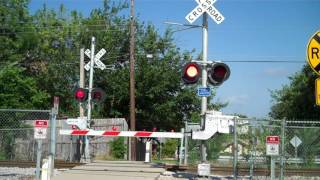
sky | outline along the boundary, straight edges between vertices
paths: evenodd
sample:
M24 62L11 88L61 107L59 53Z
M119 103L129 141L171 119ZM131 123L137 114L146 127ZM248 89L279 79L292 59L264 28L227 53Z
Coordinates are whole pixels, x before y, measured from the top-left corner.
M208 45L208 61L222 61L228 64L231 70L230 78L217 88L217 96L214 97L213 101L228 102L228 106L221 111L226 114L232 114L236 113L259 118L268 117L272 104L271 91L278 90L290 82L288 77L293 75L300 70L306 62L306 47L311 36L315 33L320 30L320 23L319 19L320 13L320 0L217 0L213 6L226 18L219 26L209 16ZM197 5L196 0L135 0L135 14L139 20L154 24L160 33L163 33L166 28L170 27L176 30L184 28L183 26L171 25L166 24L167 21L185 24L189 24L185 17L188 13L194 9ZM29 8L32 12L41 7L46 2L50 8L57 9L60 4L64 4L68 10L77 10L88 16L92 9L102 7L103 0L31 0ZM174 32L174 40L178 47L184 50L190 51L195 49L194 58L202 51L202 31L200 27L187 30ZM197 25L202 25L202 16L192 24ZM265 61L263 62L244 62L242 61ZM129 10L122 13L129 15Z

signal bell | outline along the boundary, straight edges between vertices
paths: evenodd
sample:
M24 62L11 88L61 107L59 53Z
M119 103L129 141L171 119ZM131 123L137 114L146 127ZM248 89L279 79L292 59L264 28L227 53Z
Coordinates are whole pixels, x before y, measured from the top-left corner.
M184 66L182 74L182 80L187 84L192 84L197 83L198 79L199 79L201 72L201 68L197 63L191 62L189 63L188 63Z
M230 70L228 66L224 63L218 62L219 63L214 63L210 69L208 71L208 75L209 83L210 83L215 86L217 86L221 85L224 81L228 79L230 75Z

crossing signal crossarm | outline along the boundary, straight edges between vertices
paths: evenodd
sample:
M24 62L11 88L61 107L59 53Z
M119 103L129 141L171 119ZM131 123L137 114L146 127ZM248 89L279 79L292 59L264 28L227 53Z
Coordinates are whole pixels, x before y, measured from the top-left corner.
M106 97L106 95L104 91L100 88L93 88L91 92L91 98L92 102L96 103L100 103L104 101ZM77 88L74 93L74 95L75 99L79 102L84 102L88 100L89 93L88 89L82 88Z

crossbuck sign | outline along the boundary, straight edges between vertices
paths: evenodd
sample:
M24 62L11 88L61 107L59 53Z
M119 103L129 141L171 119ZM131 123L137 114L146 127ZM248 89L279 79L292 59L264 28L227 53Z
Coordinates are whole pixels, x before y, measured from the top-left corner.
M219 24L224 21L224 16L212 5L217 1L215 0L195 0L198 4L199 5L195 8L185 17L191 24L199 17L205 12L210 15L211 18L218 24Z
M100 60L100 59L106 52L106 51L103 47L95 56L94 60L94 64L96 64L98 68L102 70L106 69L105 63L104 65ZM91 63L90 62L86 64L84 68L88 71L90 70ZM88 48L85 52L85 53L90 59L91 55L91 52Z

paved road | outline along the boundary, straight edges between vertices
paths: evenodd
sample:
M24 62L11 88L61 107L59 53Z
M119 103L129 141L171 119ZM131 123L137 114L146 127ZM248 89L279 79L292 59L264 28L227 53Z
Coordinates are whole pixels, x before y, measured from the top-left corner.
M146 164L143 162L119 161L95 161L91 163L73 168L62 173L54 177L54 180L64 180L68 179L85 180L104 180L108 179L115 180L153 180L157 178L160 174L165 171L165 169L156 167L155 165L150 164Z

